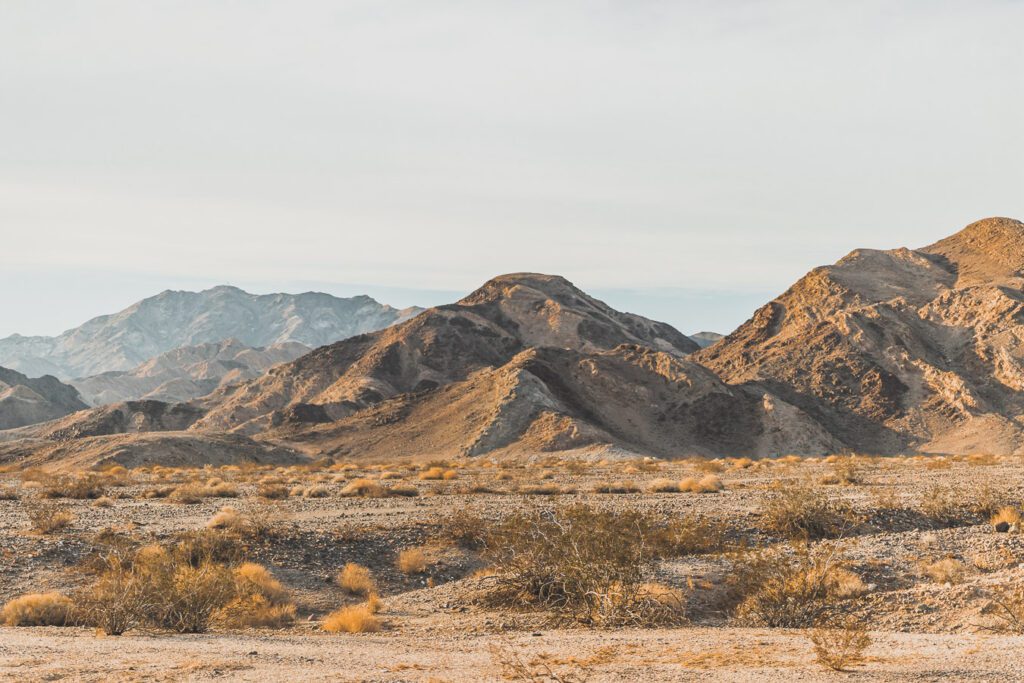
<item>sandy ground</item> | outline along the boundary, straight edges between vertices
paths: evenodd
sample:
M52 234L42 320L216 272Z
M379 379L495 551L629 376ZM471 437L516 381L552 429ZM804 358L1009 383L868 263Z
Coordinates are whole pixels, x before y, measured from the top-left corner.
M781 680L832 681L843 679L870 681L1001 681L1024 680L1020 665L1024 638L1012 637L875 633L867 664L854 673L840 674L823 670L812 662L810 645L799 631L691 628L667 630L625 630L610 632L549 631L512 635L499 639L489 636L467 637L439 635L428 639L395 633L338 637L313 632L283 635L134 635L100 638L83 629L0 629L0 676L10 680L192 680L285 681L306 680L373 681L504 681L500 664L514 653L540 675L546 663L556 675L596 681L777 681Z
M992 495L1018 503L1024 498L1024 480L1018 459L865 460L857 485L822 485L835 466L818 461L745 467L727 463L719 474L726 488L717 494L594 494L594 484L630 478L643 488L654 479L702 475L696 463L552 465L509 468L462 466L455 481L421 481L411 471L385 484L416 485L422 495L410 498L345 498L337 495L348 479L376 474L369 470L321 473L279 472L281 478L325 487L325 497L267 501L254 497L254 474L228 470L214 473L238 484L239 496L183 506L141 495L155 484L153 475L133 475L125 486L110 488L111 507L94 507L91 501L60 500L77 516L70 530L43 536L30 531L25 510L40 502L16 474L0 475L0 485L18 489L21 499L0 501L0 601L45 589L72 592L84 580L75 567L93 549L97 530L114 527L143 540L161 540L178 531L200 528L224 504L276 526L274 538L251 546L251 558L270 568L295 596L299 620L284 630L215 631L197 636L148 631L104 638L82 627L0 627L0 680L322 680L381 681L584 680L719 681L834 680L995 681L1024 680L1024 637L992 633L988 597L993 588L1024 584L1024 533L996 533L985 519L966 517L946 525L928 524L914 510L942 490L965 502ZM806 631L739 628L720 615L693 613L691 625L669 629L618 629L554 628L540 616L482 608L470 599L479 563L469 554L437 543L438 522L454 509L471 509L487 519L529 506L583 501L599 507L648 509L668 515L699 515L725 523L734 535L755 543L772 543L758 528L763 503L796 482L811 482L850 504L865 517L862 527L841 542L843 556L872 589L843 607L869 624L873 641L865 662L849 673L834 673L816 664ZM385 601L385 630L374 634L326 634L317 627L325 613L353 601L330 580L348 560L372 569ZM702 556L671 559L658 568L659 581L678 586L710 580L729 568L720 557ZM393 566L397 550L423 544L434 549L428 575L407 577ZM954 557L965 566L965 578L942 584L920 573L921 562ZM574 492L556 496L525 496L513 491L527 484L552 484ZM163 478L171 483L206 477L212 473L175 472ZM500 493L469 492L483 484Z

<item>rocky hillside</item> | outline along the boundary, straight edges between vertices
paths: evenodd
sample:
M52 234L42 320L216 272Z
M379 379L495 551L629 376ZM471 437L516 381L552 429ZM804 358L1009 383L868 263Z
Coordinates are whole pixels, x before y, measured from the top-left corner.
M694 342L670 326L627 313L621 313L588 296L561 277L526 273L497 277L455 304L432 308L406 322L378 332L354 337L316 350L291 363L275 367L258 380L216 392L203 402L210 412L199 424L199 428L254 433L301 414L307 419L337 419L402 393L426 391L465 379L477 370L501 366L526 349L537 347L567 348L583 352L607 350L622 344L637 344L682 357L698 348Z
M13 370L0 367L0 430L10 429L59 418L88 407L83 401L75 388L62 383L51 375L33 379Z
M849 449L885 453L904 451L1024 453L1024 224L1008 218L992 218L973 223L951 237L919 250L856 250L834 265L816 268L723 341L693 356L732 385L760 382L777 395L813 416Z
M480 455L526 457L545 452L612 448L663 457L736 455L759 456L795 451L815 453L834 452L837 441L803 412L756 386L728 386L708 370L676 355L629 344L593 353L539 346L521 352L499 367L481 369L465 379L428 392L400 395L335 421L311 426L303 420L317 419L313 405L294 406L272 435L315 454L385 460L405 456L455 457Z
M223 385L240 383L258 377L275 365L293 360L310 351L309 347L293 341L262 348L249 347L234 339L229 339L221 342L179 348L160 355L129 371L113 371L70 381L88 403L99 405L142 399L150 399L171 402L184 402L206 395Z
M200 292L168 291L141 301L118 313L95 318L56 337L26 337L15 335L0 340L0 364L30 375L52 374L63 379L88 376L111 371L130 371L150 359L179 347L200 345L234 339L247 346L262 347L288 343L298 343L312 348L385 327L415 315L420 309L397 310L365 296L342 298L320 293L254 295L233 287L221 286Z
M515 274L498 277L457 303L430 309L407 323L318 349L241 386L223 388L195 405L207 411L189 430L210 433L230 431L286 443L311 455L322 454L384 458L400 456L451 457L486 453L524 455L556 450L616 448L666 456L723 454L762 455L798 448L807 452L825 453L837 446L833 437L804 413L758 386L731 387L686 358L698 345L671 327L609 308L558 276Z

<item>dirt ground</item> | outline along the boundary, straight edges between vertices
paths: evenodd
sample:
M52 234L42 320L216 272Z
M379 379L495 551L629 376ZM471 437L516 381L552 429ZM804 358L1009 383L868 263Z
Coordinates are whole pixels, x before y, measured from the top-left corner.
M366 468L337 463L315 467L131 471L104 479L106 500L44 499L45 474L14 472L0 475L0 519L0 601L51 590L74 596L90 579L79 567L102 547L100 530L112 530L143 543L161 542L182 531L200 529L225 505L270 531L246 541L246 558L268 567L290 592L297 609L295 624L278 629L214 629L197 635L138 628L119 636L103 636L86 626L0 626L0 678L7 680L294 680L302 678L354 681L607 680L836 680L993 681L1024 680L1024 639L993 610L993 595L1024 585L1024 540L1015 523L1006 533L997 533L987 510L1024 501L1024 479L1018 458L974 457L740 460L668 462L628 460L594 462L542 460L527 464L452 463L450 479L423 479L414 465ZM752 628L727 613L707 608L706 596L730 574L735 551L669 557L658 563L653 579L686 593L687 624L670 628L602 628L554 622L544 611L489 607L476 599L487 580L480 556L447 540L441 522L456 510L467 510L481 520L497 520L513 511L583 502L600 509L648 511L666 518L702 518L720 526L732 546L765 547L786 542L764 526L765 505L808 485L831 500L844 501L857 515L857 523L837 539L816 542L835 549L864 589L835 606L867 627L871 640L862 662L839 674L816 662L807 628ZM370 568L384 603L378 633L326 633L321 627L325 615L343 605L359 603L332 580L347 561ZM718 476L724 488L712 493L648 493L653 481ZM148 494L212 478L225 494L186 504ZM28 513L42 505L68 509L75 518L68 528L44 534L34 529ZM355 479L368 479L386 487L415 487L418 496L346 497L341 493ZM398 552L413 547L425 550L429 567L422 573L404 573L395 566ZM278 501L257 497L257 486L272 479L291 489L292 495ZM616 482L612 489L639 492L595 493L594 488ZM937 573L930 567L951 561L956 571ZM524 494L526 487L547 487L546 495Z

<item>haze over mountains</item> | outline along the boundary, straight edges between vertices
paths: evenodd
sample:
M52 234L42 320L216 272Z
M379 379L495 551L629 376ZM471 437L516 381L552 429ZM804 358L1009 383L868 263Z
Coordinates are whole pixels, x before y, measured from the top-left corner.
M0 366L11 368L30 376L53 375L62 379L79 378L110 371L130 371L154 357L180 347L216 343L232 338L249 347L263 347L293 342L312 348L354 335L381 328L419 313L419 308L396 309L364 296L341 298L319 293L253 295L231 286L221 286L199 292L167 291L141 301L115 314L97 317L56 337L14 335L0 340Z
M262 348L247 346L235 339L227 339L220 342L176 348L147 361L129 371L112 371L70 381L86 401L95 406L138 399L153 399L168 402L183 402L209 394L221 385L236 383L257 377L275 365L295 359L310 351L310 347L296 342L285 342Z
M192 396L213 385L213 393L186 403L128 400L0 436L15 445L0 449L8 457L58 457L76 438L88 441L90 458L153 459L164 450L197 454L205 442L224 458L251 443L276 448L274 457L322 456L379 458L493 455L517 457L571 449L595 452L610 448L658 456L812 454L836 452L1024 452L1024 223L995 217L976 223L924 249L856 250L832 266L817 267L725 339L697 334L705 348L668 325L612 309L558 276L524 273L499 276L456 303L432 308L408 320L326 345L260 372L259 363L275 363L274 349L257 353L235 342L178 350L129 373L113 373L88 380L90 396L114 398L127 384L154 397ZM175 451L176 439L190 446Z

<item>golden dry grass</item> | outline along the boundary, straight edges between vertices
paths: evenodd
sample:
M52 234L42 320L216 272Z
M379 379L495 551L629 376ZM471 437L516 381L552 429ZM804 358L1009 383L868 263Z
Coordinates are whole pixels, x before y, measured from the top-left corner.
M383 625L382 621L375 614L370 604L359 605L344 607L327 615L320 626L325 631L331 633L369 633L381 631Z
M428 562L425 552L420 548L411 548L400 551L396 561L396 566L402 573L409 574L421 574L425 572L428 566Z
M342 588L348 592L357 595L367 595L375 590L375 583L369 569L361 565L349 561L336 577L336 583Z
M921 573L936 583L945 584L956 584L962 582L966 576L967 572L967 568L965 564L954 558L944 558L933 562L923 562L920 567Z
M48 592L23 595L6 603L0 613L0 623L9 626L62 626L69 623L74 606L73 602L68 597L56 592Z

